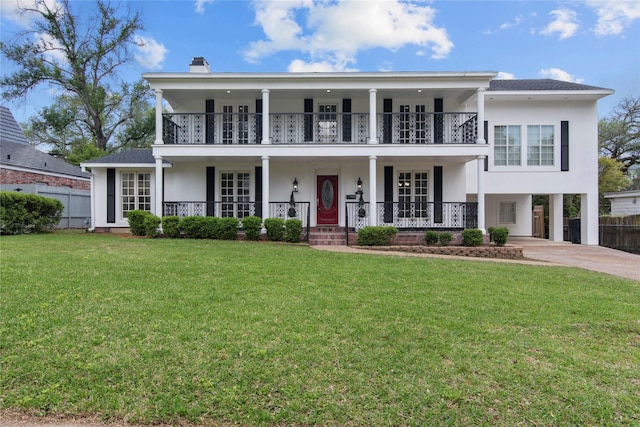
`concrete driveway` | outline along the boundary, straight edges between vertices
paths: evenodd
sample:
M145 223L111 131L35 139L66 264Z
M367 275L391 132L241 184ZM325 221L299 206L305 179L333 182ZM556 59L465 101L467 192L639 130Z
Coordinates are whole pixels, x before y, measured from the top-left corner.
M609 274L640 281L640 255L633 254L605 247L574 244L567 242L553 242L548 240L528 237L509 237L508 245L522 247L525 258L567 266L577 267Z

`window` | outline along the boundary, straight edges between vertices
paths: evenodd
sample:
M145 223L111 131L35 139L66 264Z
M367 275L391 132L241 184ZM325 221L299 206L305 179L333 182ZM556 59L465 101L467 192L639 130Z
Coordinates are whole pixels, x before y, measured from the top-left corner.
M527 165L532 166L552 166L554 163L554 126L550 125L529 125L527 128Z
M494 164L497 166L519 166L521 163L521 146L520 125L515 126L495 126L494 131Z
M251 215L250 192L250 176L249 172L223 172L221 175L220 192L221 190L221 217L235 217L240 219Z
M399 212L398 214L400 218L422 218L427 217L428 203L428 181L426 172L400 172L398 176L398 204Z
M334 104L324 104L318 106L319 111L318 120L318 134L319 140L323 142L336 143L338 134L337 113L337 106Z
M121 188L122 212L123 218L127 217L129 211L134 210L138 210L151 211L151 189L150 185L151 181L150 177L151 173L131 172L126 172L121 174Z
M249 144L249 111L247 105L238 105L238 113L234 114L234 107L231 105L223 105L222 124L222 144L232 144L236 143L241 144Z
M499 204L499 224L516 224L516 203L513 201L501 201Z
M400 105L400 110L399 119L397 127L398 131L398 143L426 143L426 122L425 105L415 105L415 114L411 112L410 105Z

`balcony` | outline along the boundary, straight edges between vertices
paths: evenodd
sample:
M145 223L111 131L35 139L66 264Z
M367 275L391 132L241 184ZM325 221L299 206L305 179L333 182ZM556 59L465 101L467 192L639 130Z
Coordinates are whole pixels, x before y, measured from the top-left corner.
M275 113L269 115L269 139L272 144L286 145L305 144L367 144L370 139L370 115L366 113ZM402 112L400 113L381 113L376 115L376 125L378 141L382 144L475 144L477 139L477 113L429 113L425 112L413 113ZM237 145L260 144L262 140L262 127L263 115L258 113L182 113L180 114L164 114L163 119L163 140L165 144L193 144L197 145L218 144L233 144Z

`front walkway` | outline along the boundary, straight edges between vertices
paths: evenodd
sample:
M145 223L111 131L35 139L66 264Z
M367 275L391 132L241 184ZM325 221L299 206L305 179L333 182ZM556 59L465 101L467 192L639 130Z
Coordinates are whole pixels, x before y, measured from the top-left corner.
M556 265L574 267L605 273L621 277L640 281L640 255L633 254L605 247L574 244L567 242L553 242L548 240L528 237L509 237L508 245L522 247L525 260L508 260L484 258L456 257L475 261L504 262L544 265ZM394 255L451 258L451 256L441 255L392 252L360 249L344 246L313 246L318 249L334 251L375 253L379 254Z

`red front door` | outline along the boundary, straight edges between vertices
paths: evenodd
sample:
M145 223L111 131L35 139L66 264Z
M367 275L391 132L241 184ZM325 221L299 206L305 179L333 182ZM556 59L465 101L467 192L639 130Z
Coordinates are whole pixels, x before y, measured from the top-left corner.
M338 225L338 176L332 175L330 176L317 176L317 225Z

